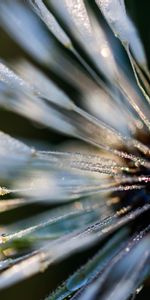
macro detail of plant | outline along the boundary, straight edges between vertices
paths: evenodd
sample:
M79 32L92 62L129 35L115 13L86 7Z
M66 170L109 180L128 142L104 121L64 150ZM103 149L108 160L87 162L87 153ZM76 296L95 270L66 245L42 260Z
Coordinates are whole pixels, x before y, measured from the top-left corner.
M150 87L149 56L140 32L127 11L127 3L121 0L0 0L0 7L0 105L0 177L0 299L69 300L112 300L141 299L143 291L149 286L150 272L150 150L149 144L150 134ZM25 134L19 134L24 127ZM9 127L4 127L3 122ZM15 128L18 119L17 130Z

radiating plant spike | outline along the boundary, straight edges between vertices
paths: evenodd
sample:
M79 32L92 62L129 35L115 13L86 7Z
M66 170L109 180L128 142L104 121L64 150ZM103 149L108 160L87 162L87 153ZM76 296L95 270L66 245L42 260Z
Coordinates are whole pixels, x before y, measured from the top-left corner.
M128 1L120 0L0 0L0 87L0 241L0 299L69 300L117 300L150 299L142 296L149 287L150 271L150 134L150 80L148 52L141 33L132 18Z

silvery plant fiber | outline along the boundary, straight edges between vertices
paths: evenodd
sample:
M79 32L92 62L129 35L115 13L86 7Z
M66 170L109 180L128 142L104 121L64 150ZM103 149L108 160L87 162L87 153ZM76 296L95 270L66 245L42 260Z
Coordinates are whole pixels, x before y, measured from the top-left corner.
M0 143L0 299L57 300L121 300L146 299L143 292L149 287L150 271L150 99L150 75L148 63L148 55L140 27L136 23L123 0L0 0L0 9ZM145 33L149 35L149 27ZM141 3L141 10L145 4Z

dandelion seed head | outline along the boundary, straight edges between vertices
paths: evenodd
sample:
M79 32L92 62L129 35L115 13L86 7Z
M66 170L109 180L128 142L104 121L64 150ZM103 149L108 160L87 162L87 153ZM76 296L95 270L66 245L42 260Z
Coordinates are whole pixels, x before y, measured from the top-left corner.
M24 290L24 280L27 286L40 276L41 281L36 287L42 294L43 299L49 293L47 300L62 299L83 300L98 299L125 300L141 291L150 273L149 263L150 259L150 225L149 221L150 211L149 195L150 185L150 161L149 136L150 124L149 115L150 93L149 85L150 77L146 55L138 29L129 15L125 1L99 0L35 0L21 1L1 0L0 5L0 24L4 38L14 49L8 51L11 56L0 51L0 107L8 125L8 111L11 116L10 121L11 128L8 134L0 130L0 213L2 217L0 243L0 298L4 290L8 296L11 287L17 291L20 281ZM57 286L50 275L51 287L45 276L57 268ZM20 122L15 133L11 118L17 120L17 114ZM23 121L26 127L25 134L19 134ZM46 285L45 290L40 291L41 282ZM38 292L33 297L38 300Z

